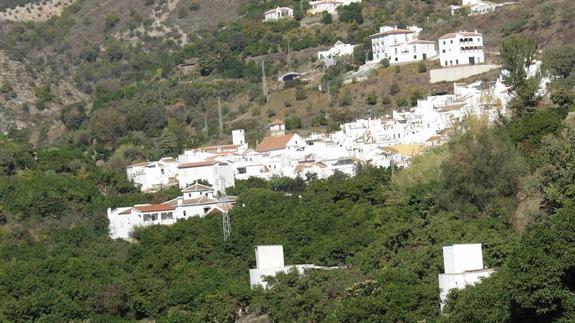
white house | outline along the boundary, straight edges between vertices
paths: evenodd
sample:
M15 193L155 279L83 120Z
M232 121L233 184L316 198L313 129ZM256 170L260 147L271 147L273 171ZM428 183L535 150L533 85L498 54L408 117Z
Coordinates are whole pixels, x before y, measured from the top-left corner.
M207 181L209 183L218 191L222 191L226 188L235 186L234 168L229 163L213 160L211 161L203 161L187 163L183 163L178 166L178 176L180 188L184 188L201 180Z
M294 13L293 9L286 7L278 7L273 9L269 10L264 13L264 22L275 21L277 21L281 19L292 18L293 18L293 13Z
M170 225L181 219L187 219L191 217L202 217L215 212L226 212L232 207L236 200L235 196L228 196L225 198L220 198L215 190L208 186L198 184L194 184L182 191L182 196L167 202L159 204L142 204L129 207L122 207L114 209L108 209L107 214L109 221L109 234L112 239L122 239L129 240L133 231L136 227L155 225Z
M494 2L479 0L462 0L461 5L451 5L451 15L454 15L463 11L469 15L480 15L489 13L495 11L499 7L505 6L510 4L514 4L515 2L494 3Z
M334 45L333 47L326 51L322 51L318 52L318 59L322 59L333 58L343 56L348 56L352 55L355 47L355 45L347 44L344 43L340 41L337 41Z
M341 6L346 6L352 3L360 3L362 0L320 0L316 1L309 1L310 8L308 11L309 14L314 15L319 13L326 12L333 15L337 13L337 8Z
M135 184L140 186L140 189L144 192L153 192L165 187L178 185L178 161L171 157L167 157L154 162L143 162L127 166L127 178Z
M441 67L442 66L473 65L485 63L483 48L483 36L476 31L472 32L460 31L459 32L446 34L439 38L439 55Z
M434 58L437 54L434 41L420 40L418 39L421 28L414 26L409 26L405 29L397 28L397 26L392 27L388 26L381 26L379 33L371 35L372 49L373 59L366 63L376 63L385 59L389 60L390 64L396 64L414 62Z
M452 289L464 289L466 286L478 283L483 278L489 277L494 271L493 269L485 269L483 265L482 248L482 244L457 244L443 247L444 268L445 273L439 275L439 284L441 304L442 309L449 293Z
M266 277L273 277L279 273L287 273L293 270L297 271L300 275L304 274L305 270L312 269L322 269L327 270L336 269L339 267L325 267L308 264L298 265L290 265L286 266L284 263L283 245L264 245L262 246L256 246L255 252L256 256L256 269L249 269L250 285L253 288L260 287L267 288L268 284L265 280Z

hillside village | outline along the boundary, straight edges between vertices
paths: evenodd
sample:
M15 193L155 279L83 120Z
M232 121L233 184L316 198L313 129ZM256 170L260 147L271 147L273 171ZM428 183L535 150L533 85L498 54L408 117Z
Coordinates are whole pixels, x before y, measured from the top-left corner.
M535 1L431 0L425 1L381 0L8 0L0 5L0 293L0 321L308 322L568 322L574 317L575 197L575 50L569 30L575 28L575 3L569 0Z

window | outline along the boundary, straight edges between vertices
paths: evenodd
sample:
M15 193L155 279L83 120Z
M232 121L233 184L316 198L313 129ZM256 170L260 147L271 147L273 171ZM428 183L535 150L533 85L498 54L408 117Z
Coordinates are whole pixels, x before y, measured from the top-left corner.
M162 220L173 219L173 213L171 212L163 212L165 213L161 213L161 218Z
M187 216L187 212L185 211L183 211L183 216L186 217Z
M460 64L459 63L458 59L456 59L456 65Z
M443 48L442 53L446 53L446 50L444 49Z
M395 61L397 62L398 61L398 57L395 57Z
M158 213L154 213L150 214L144 214L143 216L143 220L146 221L154 221L158 220Z
M191 199L192 195L191 192L190 194L189 192L188 197L190 197Z
M203 209L204 213L205 214L206 214L210 211L210 207L206 207Z
M414 59L417 59L417 55L414 55Z
M163 169L161 169L161 174L164 175L165 174L165 170Z

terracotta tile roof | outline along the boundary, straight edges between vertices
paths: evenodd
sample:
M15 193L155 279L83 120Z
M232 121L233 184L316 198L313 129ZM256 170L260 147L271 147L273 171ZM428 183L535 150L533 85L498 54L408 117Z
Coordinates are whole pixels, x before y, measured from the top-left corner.
M327 167L324 163L318 162L303 162L305 163L300 163L295 167L295 171L299 173L303 172L306 168L311 168L315 166L321 168L327 168Z
M229 211L229 210L233 209L234 205L232 204L228 204L227 206L224 204L220 204L210 210L207 214L220 214L225 211Z
M185 168L190 168L203 167L212 166L217 164L222 165L226 165L228 164L224 162L210 161L203 161L201 162L185 163L178 166L178 168L182 169Z
M213 189L209 186L196 183L196 184L191 185L186 188L182 191L184 193L197 192L212 191Z
M370 35L370 37L376 37L389 35L400 34L405 34L414 33L414 31L405 29L392 29L394 30L389 30L384 32L380 32L375 34Z
M380 147L378 148L384 152L384 153L391 154L395 154L400 153L400 151L394 148L390 147Z
M438 39L440 40L454 38L458 36L468 37L473 36L482 36L482 34L475 32L468 32L464 31L466 32L449 33L442 36Z
M237 145L230 144L228 145L220 145L203 147L192 149L193 151L204 152L224 151L229 150L235 150L241 146Z
M166 204L150 204L146 205L140 205L134 206L134 209L144 213L149 212L173 211L176 208L174 206Z
M264 138L261 143L260 142L255 151L260 152L266 152L280 149L284 149L289 141L293 138L294 134L286 134L288 135L276 136L272 136Z

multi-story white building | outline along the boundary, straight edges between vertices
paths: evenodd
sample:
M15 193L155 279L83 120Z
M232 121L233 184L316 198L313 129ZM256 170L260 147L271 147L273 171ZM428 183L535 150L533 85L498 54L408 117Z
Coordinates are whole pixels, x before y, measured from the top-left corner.
M318 59L334 58L344 56L348 56L352 55L354 51L355 45L347 44L344 43L340 41L337 41L334 45L333 47L326 51L322 51L318 52Z
M435 58L437 54L435 42L433 41L419 40L419 34L422 29L415 26L409 26L405 29L397 28L397 26L392 27L388 26L381 26L379 33L370 36L372 44L372 52L373 56L372 60L366 63L376 63L386 59L392 64L406 63Z
M483 47L483 35L475 31L473 32L461 31L459 32L447 34L439 38L439 57L441 66L475 65L485 63Z
M288 7L279 7L269 10L264 13L264 22L277 21L281 20L279 19L284 19L293 18L293 13L294 13L293 9L292 9Z
M309 1L310 8L308 11L309 14L314 15L319 13L326 12L332 14L332 15L337 13L337 8L341 6L346 6L352 3L358 3L362 0L319 0L317 1Z
M190 186L182 191L182 196L161 204L141 204L128 207L122 207L114 209L108 209L107 213L109 221L109 234L112 239L120 239L131 240L131 235L135 228L153 225L170 225L181 219L187 219L191 217L202 217L215 212L226 212L233 207L237 197L229 196L222 198L218 197L218 192L208 186L199 184L195 184Z
M483 265L482 248L481 244L457 244L443 247L444 268L445 273L439 275L439 286L440 292L441 307L442 309L449 293L452 289L464 289L466 286L475 284L481 281L481 279L489 277L494 271L493 269L485 269Z

